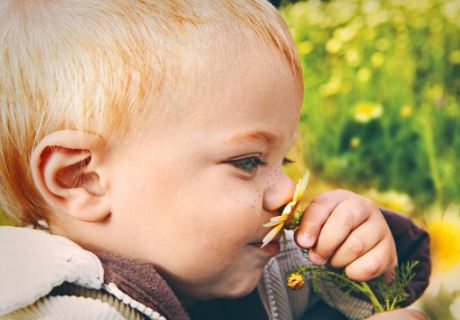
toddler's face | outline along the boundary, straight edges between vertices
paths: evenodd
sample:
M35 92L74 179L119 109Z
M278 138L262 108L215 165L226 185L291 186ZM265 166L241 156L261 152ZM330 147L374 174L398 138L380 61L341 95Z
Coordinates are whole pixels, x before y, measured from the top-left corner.
M111 177L112 214L109 222L112 234L106 245L115 253L152 262L177 293L191 298L204 299L240 297L254 289L268 260L279 252L279 243L273 243L261 250L261 241L271 229L261 226L280 213L280 208L292 199L296 184L282 172L283 159L295 136L302 96L296 88L292 74L284 63L274 59L269 65L257 62L209 80L209 85L214 88L181 119L173 121L141 142L120 147L112 165L116 169Z

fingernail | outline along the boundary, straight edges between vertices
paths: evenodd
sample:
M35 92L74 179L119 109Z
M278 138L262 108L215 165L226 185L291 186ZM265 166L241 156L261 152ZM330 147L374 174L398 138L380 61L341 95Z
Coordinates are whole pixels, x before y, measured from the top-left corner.
M322 265L327 261L321 257L313 252L309 252L308 255L309 259L314 263L318 265Z
M313 246L314 242L314 238L309 234L305 232L300 232L299 237L298 235L298 240L301 246L309 248Z

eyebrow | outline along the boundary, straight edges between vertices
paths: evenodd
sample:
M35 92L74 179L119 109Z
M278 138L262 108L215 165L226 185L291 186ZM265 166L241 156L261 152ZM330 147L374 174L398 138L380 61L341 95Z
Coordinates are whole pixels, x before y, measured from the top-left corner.
M256 141L260 141L264 142L268 144L272 144L276 142L278 140L276 136L275 135L265 131L254 131L256 132L252 132L233 136L230 140L233 142L243 142Z

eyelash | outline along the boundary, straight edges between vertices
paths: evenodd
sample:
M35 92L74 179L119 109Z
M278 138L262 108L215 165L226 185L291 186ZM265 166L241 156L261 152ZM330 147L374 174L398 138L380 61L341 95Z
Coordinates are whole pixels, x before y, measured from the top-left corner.
M283 158L282 166L283 164L283 166L291 164L295 162L295 161L289 159L285 157L286 158Z
M249 158L245 158L236 160L227 161L230 163L235 166L235 167L247 172L247 173L251 173L255 170L260 166L265 166L268 164L262 160L258 157L247 157ZM283 158L282 166L287 165L295 162L287 158ZM250 166L252 167L247 167Z

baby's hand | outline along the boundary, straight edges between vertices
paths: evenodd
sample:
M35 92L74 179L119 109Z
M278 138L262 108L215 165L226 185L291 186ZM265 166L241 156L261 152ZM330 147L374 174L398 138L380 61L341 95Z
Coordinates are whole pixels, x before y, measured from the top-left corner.
M305 211L300 225L295 237L297 245L302 248L309 249L308 256L313 263L321 265L328 261L335 268L344 268L348 278L358 281L366 281L382 274L389 280L397 262L397 256L394 241L390 230L383 216L377 206L367 198L346 190L336 190L323 193L314 198Z

